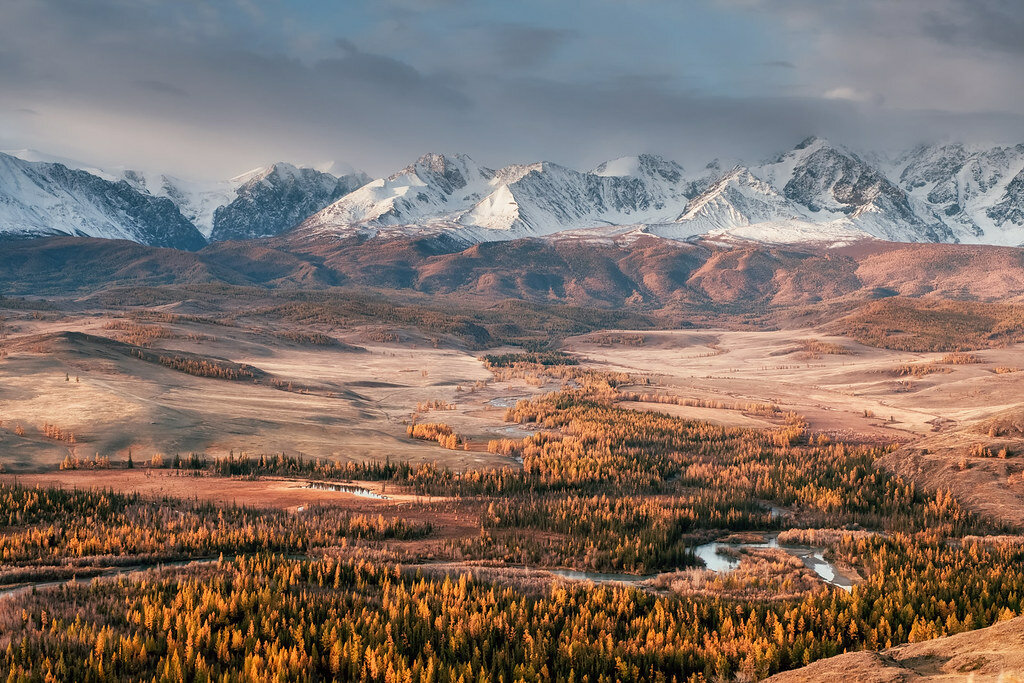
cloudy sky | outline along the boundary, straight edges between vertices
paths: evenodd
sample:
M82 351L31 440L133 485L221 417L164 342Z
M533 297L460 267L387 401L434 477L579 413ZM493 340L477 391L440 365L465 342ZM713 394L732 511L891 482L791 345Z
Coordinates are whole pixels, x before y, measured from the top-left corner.
M487 166L544 159L586 169L609 157L654 151L694 167L713 157L760 159L816 133L857 149L886 151L939 138L984 143L1024 143L1024 2L1013 0L309 0L0 0L0 149L30 148L103 165L124 165L208 177L226 177L278 159L316 165L336 159L377 175L389 173L427 151L465 152Z

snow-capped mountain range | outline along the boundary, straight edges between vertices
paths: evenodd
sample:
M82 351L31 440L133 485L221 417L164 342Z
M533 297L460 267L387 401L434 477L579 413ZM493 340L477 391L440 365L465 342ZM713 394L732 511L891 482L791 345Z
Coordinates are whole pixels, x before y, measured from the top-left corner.
M0 234L22 236L71 235L130 240L153 246L198 249L211 241L274 236L295 227L304 219L370 180L365 174L354 171L338 176L311 168L299 168L287 163L277 163L222 181L199 181L183 179L170 175L123 168L102 169L28 150L0 153Z
M424 230L447 231L474 241L571 234L577 237L583 228L606 233L609 226L635 226L636 231L676 239L707 237L781 243L800 241L843 243L868 238L907 242L962 242L1013 245L1024 244L1024 146L975 151L970 159L955 153L959 146L920 148L885 168L868 163L858 155L819 138L808 138L790 151L759 165L721 169L715 162L692 174L677 164L652 155L616 159L584 173L550 163L510 166L497 170L480 167L467 157L429 154L390 177L375 180L308 218L298 229L299 233L346 235L356 232L411 233ZM953 185L958 193L951 201L941 190Z
M597 235L647 234L674 239L750 240L770 243L813 242L836 244L871 238L904 242L955 242L1024 245L1024 146L984 148L954 144L923 146L880 163L818 138L808 138L791 150L763 163L722 168L715 161L695 173L658 156L648 154L612 160L584 173L549 162L484 168L465 155L428 154L388 177L373 180L355 171L339 175L280 163L221 182L195 183L164 175L125 170L101 171L25 153L0 154L0 233L39 235L60 233L127 239L155 245L195 248L209 241L273 236L288 231L294 239L351 235L447 233L467 243L530 237L580 238Z

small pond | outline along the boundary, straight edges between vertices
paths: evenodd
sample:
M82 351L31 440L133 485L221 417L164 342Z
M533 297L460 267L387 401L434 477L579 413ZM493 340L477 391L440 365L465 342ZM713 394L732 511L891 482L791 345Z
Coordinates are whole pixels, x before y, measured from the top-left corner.
M362 497L385 500L389 498L381 493L375 492L357 485L314 481L308 483L304 488L342 492Z

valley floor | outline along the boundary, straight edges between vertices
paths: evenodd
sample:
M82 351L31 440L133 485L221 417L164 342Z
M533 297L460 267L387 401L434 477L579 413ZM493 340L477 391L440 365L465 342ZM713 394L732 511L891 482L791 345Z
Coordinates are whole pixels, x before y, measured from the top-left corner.
M47 591L95 611L117 585L141 605L161 602L138 576L232 594L218 573L246 586L251 565L336 615L364 598L376 610L386 582L366 566L391 567L402 590L445 593L453 580L508 587L548 611L547 597L567 591L595 614L614 613L594 582L622 601L652 601L678 618L675 645L644 651L658 628L632 621L623 642L587 659L594 674L616 671L616 658L637 668L627 678L656 680L659 669L701 679L759 677L821 659L778 680L909 680L1022 671L1019 619L975 631L1020 612L1024 585L1021 527L1024 502L1024 417L1017 407L1024 385L1020 345L962 353L915 353L872 348L824 327L790 330L604 330L567 338L560 353L524 353L519 349L471 350L459 339L398 325L255 322L244 307L210 312L198 302L151 308L119 307L9 314L3 322L0 367L0 488L8 513L0 512L0 599L32 616L3 622L34 644L2 661L13 671L43 671L30 653L58 648L37 626L53 614ZM143 676L171 661L173 647L153 659L97 659ZM254 662L243 638L235 652L206 651L231 672ZM118 632L121 644L170 635L147 621ZM306 648L307 665L337 675L344 668ZM81 644L94 649L105 622L97 615ZM489 672L519 671L511 663L485 657ZM557 669L573 659L550 653L536 658ZM324 576L337 571L336 594L324 598ZM417 608L432 619L440 616L432 597ZM539 637L543 617L516 627ZM703 641L685 630L698 612ZM414 654L391 655L394 663L416 667ZM455 673L462 655L448 653L440 658ZM206 671L192 649L189 672ZM95 584L59 582L102 576ZM926 644L897 644L949 634Z

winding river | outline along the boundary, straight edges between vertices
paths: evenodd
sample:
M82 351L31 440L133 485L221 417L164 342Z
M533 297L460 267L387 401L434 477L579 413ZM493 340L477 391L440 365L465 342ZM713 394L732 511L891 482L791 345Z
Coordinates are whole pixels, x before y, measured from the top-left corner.
M736 570L741 560L719 550L736 550L744 548L778 548L799 559L825 582L848 592L852 590L852 582L823 556L824 548L809 546L794 546L780 545L775 536L769 536L765 542L736 544L717 542L712 542L697 546L694 550L695 555L703 561L707 569L721 574ZM60 580L52 579L0 587L0 600L24 594L34 590L69 584L84 585L96 578L109 578L140 573L154 569L179 568L216 563L218 559L193 559L170 562L159 562L106 568L86 576ZM564 569L538 569L532 571L546 572L564 579L602 583L638 584L657 577L659 574L641 575L617 573L592 572ZM520 569L528 571L526 567L508 567L513 570ZM432 562L418 566L432 566ZM469 567L461 567L458 571L464 571ZM446 561L437 565L449 565ZM374 496L381 495L366 491ZM406 565L411 568L418 565Z
M833 564L824 558L824 549L819 547L779 545L776 536L770 536L767 541L760 543L748 543L734 544L715 542L704 544L695 548L695 555L701 559L709 569L719 573L732 571L739 566L739 559L720 553L719 550L750 548L777 548L801 560L805 566L813 571L825 582L849 592L854 587L849 578L840 573Z
M694 554L703 561L707 569L719 573L725 573L735 570L740 564L740 559L718 552L722 550L737 550L745 548L777 548L799 559L823 581L848 592L852 590L853 585L850 579L837 570L833 564L824 558L824 549L819 547L779 545L776 536L770 536L766 541L758 543L731 543L713 542L694 547ZM571 580L586 580L598 583L640 583L656 577L657 574L650 575L592 572L558 569L550 569L549 573Z

